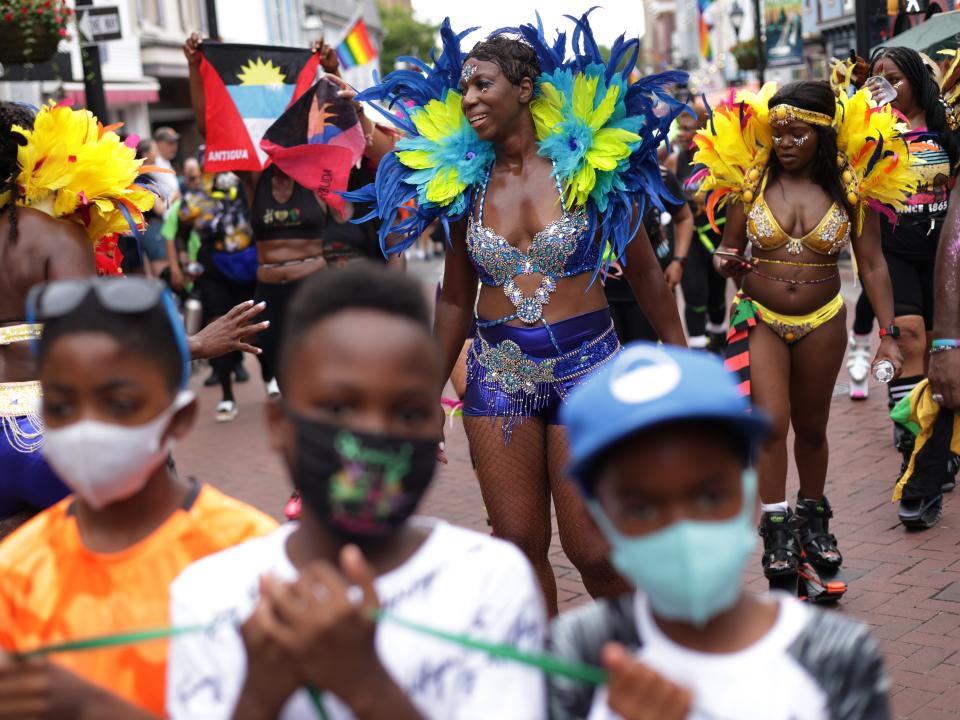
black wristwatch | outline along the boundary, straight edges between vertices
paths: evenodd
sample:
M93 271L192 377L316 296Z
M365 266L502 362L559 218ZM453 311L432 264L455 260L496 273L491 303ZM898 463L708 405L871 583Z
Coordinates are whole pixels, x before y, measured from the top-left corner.
M680 263L682 267L686 267L685 266L687 262L687 257L685 256L673 256L672 261Z
M886 327L879 330L879 336L881 339L887 336L897 339L900 337L900 328L895 325L891 325Z

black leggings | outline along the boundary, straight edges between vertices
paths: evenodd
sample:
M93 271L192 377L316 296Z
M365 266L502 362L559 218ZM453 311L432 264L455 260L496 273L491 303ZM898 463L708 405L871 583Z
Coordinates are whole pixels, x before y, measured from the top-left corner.
M289 302L301 284L302 280L279 284L271 284L258 281L256 286L255 299L257 303L266 301L266 308L258 319L258 323L266 320L270 321L270 326L258 335L257 342L262 351L258 358L261 366L261 375L265 383L277 377L278 354L286 311Z
M234 306L251 298L255 292L254 284L238 283L228 278L220 271L212 260L212 256L208 256L204 264L205 271L197 282L202 306L205 325L229 312ZM210 364L217 376L222 390L222 401L233 401L232 374L242 362L242 353L237 351L210 360Z
M716 325L723 325L726 317L726 279L717 272L713 266L712 255L695 236L692 243L682 277L681 284L685 302L685 319L688 336L694 337L706 335L707 320Z
M875 316L873 309L865 289L862 289L856 305L853 327L853 332L857 335L868 335L872 333Z

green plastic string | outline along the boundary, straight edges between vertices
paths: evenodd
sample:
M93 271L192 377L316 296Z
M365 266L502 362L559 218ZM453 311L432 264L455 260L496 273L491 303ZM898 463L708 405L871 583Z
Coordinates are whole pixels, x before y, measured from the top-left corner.
M566 661L553 655L523 651L512 645L488 642L463 634L444 631L400 618L377 609L370 612L370 617L376 622L386 622L466 648L484 652L491 656L538 668L547 674L565 677L598 686L606 682L606 672L595 666ZM79 652L97 649L130 645L182 635L209 632L217 623L203 625L194 625L106 635L42 646L28 651L17 653L15 657L22 659L66 652ZM322 719L326 717L320 693L313 689L308 689Z
M599 667L564 660L555 656L547 654L525 652L511 645L488 642L463 634L449 632L433 628L403 619L377 609L370 612L372 617L377 622L386 621L422 634L444 640L463 647L484 652L491 656L538 668L548 674L565 677L594 685L606 684L606 672Z
M17 653L13 656L20 660L57 653L86 651L104 648L131 645L161 639L165 639L181 635L209 632L217 623L205 625L195 625L164 628L134 632L113 634L41 646L32 650Z

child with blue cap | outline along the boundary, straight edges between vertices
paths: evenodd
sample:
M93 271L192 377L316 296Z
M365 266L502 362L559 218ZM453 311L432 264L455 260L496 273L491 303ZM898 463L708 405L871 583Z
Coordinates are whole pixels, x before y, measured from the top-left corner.
M552 651L568 659L607 667L608 685L598 688L564 678L551 678L551 717L598 719L736 718L740 720L871 720L888 717L887 682L877 645L865 628L835 613L821 613L786 594L758 596L743 592L743 569L756 545L757 481L750 461L768 423L738 392L734 378L712 356L678 348L636 342L573 393L560 413L570 437L573 476L611 547L610 558L617 570L637 588L635 593L578 609L557 618L551 632Z

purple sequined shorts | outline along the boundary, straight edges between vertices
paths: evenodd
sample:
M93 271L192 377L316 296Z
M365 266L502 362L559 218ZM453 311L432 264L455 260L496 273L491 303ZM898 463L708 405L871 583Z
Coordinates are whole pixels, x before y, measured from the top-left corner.
M509 440L511 428L525 417L540 417L548 424L558 424L559 407L572 388L584 381L591 371L613 357L620 348L609 311L605 309L573 317L546 327L515 327L504 324L478 329L467 359L467 386L463 404L463 416L502 417L505 440Z

